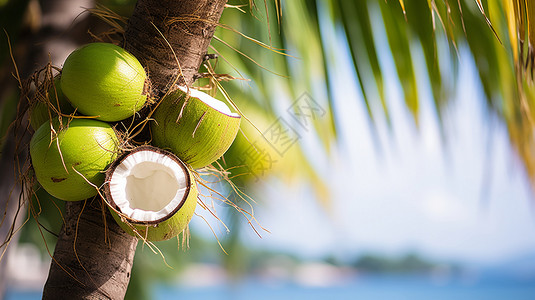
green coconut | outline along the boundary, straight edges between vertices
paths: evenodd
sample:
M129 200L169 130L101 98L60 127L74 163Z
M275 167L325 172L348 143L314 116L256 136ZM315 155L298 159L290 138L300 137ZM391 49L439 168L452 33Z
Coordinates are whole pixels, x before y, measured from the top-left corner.
M33 129L36 130L43 124L50 121L50 117L57 117L56 111L58 111L62 114L66 115L74 113L74 109L64 95L60 84L60 80L59 76L54 78L53 85L49 87L47 91L43 96L46 97L47 101L37 101L32 104L30 108L30 124ZM49 105L53 105L53 109L50 107L49 109ZM48 113L50 108L50 114Z
M95 116L100 120L113 122L122 120L132 116L143 107L147 99L147 77L143 67L137 59L125 50L115 45L107 43L93 43L84 46L72 52L65 61L62 72L61 83L63 91L71 103L81 113L88 116Z
M194 168L201 168L211 164L223 155L233 143L239 129L241 118L239 114L232 113L226 104L200 91L193 89L189 89L190 97L186 96L188 91L186 87L181 88L162 99L153 116L155 122L151 124L152 141L153 145L169 150L175 154L183 161L189 164Z
M90 119L73 119L66 125L67 119L63 118L65 128L60 128L59 119L54 119L53 124L55 133L51 131L50 123L43 124L35 133L30 142L30 153L32 165L38 182L48 193L57 198L68 201L74 201L86 199L94 196L98 193L95 187L99 187L103 184L107 167L113 162L117 155L119 140L112 127L108 123Z
M141 146L123 155L112 164L106 174L106 183L104 187L105 195L110 205L110 211L117 222L125 231L134 236L151 241L158 241L165 240L175 237L185 229L192 218L196 205L198 192L195 181L191 173L184 163L173 154L158 148L150 146Z

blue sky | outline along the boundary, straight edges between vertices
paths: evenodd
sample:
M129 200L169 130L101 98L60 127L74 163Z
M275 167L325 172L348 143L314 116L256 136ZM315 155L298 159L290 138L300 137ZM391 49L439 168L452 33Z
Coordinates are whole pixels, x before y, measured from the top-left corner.
M502 261L530 253L535 254L535 218L530 190L521 168L510 149L504 127L487 119L481 104L482 96L469 59L462 59L457 101L450 109L445 119L447 144L441 138L439 128L430 101L422 103L421 127L418 131L401 102L401 91L395 83L389 83L394 129L394 134L390 135L383 121L378 123L383 152L379 153L373 143L365 110L360 101L344 101L344 109L339 109L341 142L336 152L320 163L328 167L333 199L333 211L329 214L324 212L315 200L310 187L305 185L289 188L274 178L262 181L263 202L257 206L258 219L272 232L259 239L252 233L247 234L246 241L256 246L285 250L309 257L317 257L330 253L343 257L348 257L360 252L370 250L393 254L414 250L435 258L487 263ZM347 86L339 97L358 99L361 95ZM343 79L351 70L342 67L338 76Z
M467 261L488 262L503 260L535 251L535 218L529 187L518 162L511 151L503 126L488 119L481 104L483 99L470 58L463 52L456 99L445 118L447 143L441 139L439 126L429 100L422 103L421 126L418 130L401 102L399 85L389 78L388 88L395 134L390 135L384 122L378 122L379 134L383 146L380 154L374 145L362 101L343 101L343 109L339 109L341 141L338 152L332 155L328 168L332 185L334 211L328 216L319 211L306 186L297 189L287 197L280 199L281 184L274 180L265 186L271 193L260 218L273 233L258 244L289 249L308 255L320 255L329 251L342 256L367 250L394 253L415 250L434 257ZM332 80L346 87L337 99L359 99L359 93L343 81L352 73L340 63L339 78ZM422 91L424 100L430 91Z
M342 257L368 250L394 254L414 250L433 257L486 263L507 260L517 256L535 252L535 218L531 192L521 167L510 148L504 126L487 118L482 103L482 93L468 53L464 51L461 55L459 83L454 102L444 119L446 142L441 138L439 125L430 101L422 101L420 129L417 129L401 101L402 92L397 82L388 77L388 94L394 127L390 135L384 121L377 122L383 151L378 151L373 142L361 96L347 80L352 74L348 64L344 63L344 56L339 54L338 77L332 80L339 85L337 98L341 140L338 150L320 164L330 175L334 209L332 214L325 214L314 200L309 187L305 185L294 189L282 198L280 191L286 188L274 178L263 185L268 194L258 210L261 222L273 232L257 242L252 234L253 244L297 252L307 256L319 256L331 252ZM429 91L421 90L422 99L432 99Z
M337 45L328 56L333 60L335 71L331 82L335 88L336 112L340 139L332 154L327 157L316 144L311 133L302 132L308 153L315 158L315 163L328 182L332 192L332 212L326 213L318 204L308 183L290 188L275 178L265 178L258 185L257 197L260 201L256 208L257 216L263 225L272 232L260 239L250 230L245 231L244 242L257 247L287 251L311 258L334 254L341 258L350 258L363 251L376 251L388 254L398 254L413 250L440 259L484 263L495 263L535 253L535 217L531 192L519 162L510 148L505 127L489 118L483 105L484 100L469 52L460 48L459 79L453 102L444 117L446 139L442 139L439 124L432 106L432 96L425 82L420 85L421 106L419 130L402 102L402 91L398 81L392 76L394 68L388 52L383 53L382 67L386 76L387 96L391 112L393 129L390 133L383 118L377 118L378 137L381 145L381 152L374 144L369 122L360 92L356 88L354 74L339 33L324 26L323 30L330 39L324 43ZM425 66L422 58L415 60L416 73L425 73ZM378 49L389 49L383 35L377 34ZM201 221L194 218L194 226L207 227Z

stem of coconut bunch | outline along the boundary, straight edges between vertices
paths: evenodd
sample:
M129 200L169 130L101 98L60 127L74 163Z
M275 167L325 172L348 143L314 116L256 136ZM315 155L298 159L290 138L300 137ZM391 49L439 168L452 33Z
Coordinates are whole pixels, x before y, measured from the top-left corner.
M98 197L93 199L66 203L66 211L65 222L60 233L54 254L48 278L43 291L43 299L123 299L129 282L137 242L137 238L128 234L117 225L102 200ZM165 94L177 84L192 84L203 59L227 0L184 0L180 1L166 0L139 0L129 21L124 36L123 47L137 58L148 72L155 94Z

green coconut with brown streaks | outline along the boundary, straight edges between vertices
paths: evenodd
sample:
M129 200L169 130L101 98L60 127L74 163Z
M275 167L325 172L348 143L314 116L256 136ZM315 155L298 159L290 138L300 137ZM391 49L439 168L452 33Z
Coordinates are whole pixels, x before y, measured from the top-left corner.
M77 108L78 112L87 116L94 116L100 120L111 122L122 120L132 116L143 107L147 99L148 80L144 68L134 56L120 47L109 43L93 43L81 47L70 54L64 64L61 77L61 88L73 106Z
M239 130L241 118L237 113L224 112L213 107L204 102L197 97L187 95L184 87L164 97L153 115L154 120L151 124L152 142L155 146L169 150L175 154L183 161L189 164L194 168L201 168L211 164L222 156L232 144ZM222 102L215 100L228 109ZM205 93L202 97L210 97ZM198 94L203 92L194 91Z
M32 165L38 182L48 193L57 198L68 201L74 201L86 199L95 196L98 192L96 188L103 184L107 167L112 163L117 155L119 140L113 129L109 124L97 120L85 119L74 119L69 122L67 118L62 118L63 126L61 126L58 119L42 124L33 136L30 142L30 153ZM50 128L52 123L54 131Z

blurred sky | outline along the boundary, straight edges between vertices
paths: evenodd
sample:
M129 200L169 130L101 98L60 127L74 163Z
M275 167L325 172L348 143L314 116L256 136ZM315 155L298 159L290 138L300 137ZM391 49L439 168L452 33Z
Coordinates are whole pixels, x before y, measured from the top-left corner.
M393 61L386 59L382 64L387 83L387 96L391 110L393 127L390 131L384 119L378 118L377 125L380 148L374 142L362 96L355 86L356 82L347 52L339 33L330 28L323 28L332 38L324 43L342 45L329 54L335 63L335 76L331 79L335 92L340 140L332 153L326 158L311 137L304 136L307 150L332 189L332 210L328 213L319 205L310 186L289 187L275 178L264 178L259 183L259 201L256 210L259 221L272 232L259 239L252 230L245 230L244 242L255 247L286 251L310 258L317 258L331 254L343 259L353 259L361 252L372 251L394 255L414 251L433 258L485 264L502 262L528 255L535 255L535 217L531 191L520 165L510 148L505 128L489 116L483 105L484 99L469 52L460 47L459 83L453 96L454 100L443 119L445 132L444 139L433 106L431 93L426 83L420 84L421 106L419 129L402 102L402 90L394 75ZM377 34L378 49L389 49L383 35ZM202 220L194 217L193 228L206 227ZM425 72L425 64L415 59L417 72ZM386 50L382 55L388 58L389 54Z

